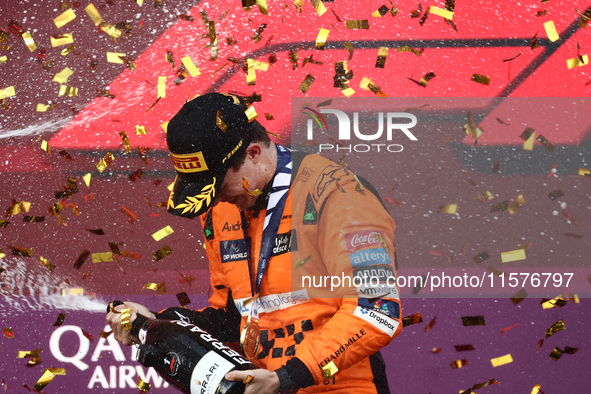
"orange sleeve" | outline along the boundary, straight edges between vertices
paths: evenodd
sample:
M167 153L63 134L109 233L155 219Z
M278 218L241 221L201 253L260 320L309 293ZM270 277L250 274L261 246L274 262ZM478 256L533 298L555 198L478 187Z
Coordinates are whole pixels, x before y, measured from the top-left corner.
M328 275L353 278L365 273L378 272L386 273L395 278L394 222L379 200L368 190L363 194L355 190L356 182L351 182L343 186L345 192L333 191L320 211L318 247ZM351 367L363 359L373 354L390 343L401 330L401 312L398 288L392 280L393 287L381 290L381 294L372 293L371 284L365 287L347 286L340 286L330 293L332 297L338 297L340 308L323 327L320 333L308 341L304 340L297 350L296 357L303 361L314 377L316 384L320 384L325 378L321 368L332 362L341 371Z

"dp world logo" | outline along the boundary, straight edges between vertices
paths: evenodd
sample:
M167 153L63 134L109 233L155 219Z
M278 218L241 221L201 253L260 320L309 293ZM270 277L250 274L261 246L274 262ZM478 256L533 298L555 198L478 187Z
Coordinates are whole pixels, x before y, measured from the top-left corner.
M366 143L352 144L348 146L340 146L337 144L319 144L319 152L331 150L353 152L385 151L392 152L402 152L403 148L402 144L390 144L394 134L402 133L412 141L418 141L409 129L417 125L417 119L415 115L404 112L390 112L384 113L380 111L377 115L377 132L365 134L361 132L359 128L359 112L353 112L353 131L355 139L363 141L371 141L374 143ZM315 123L319 127L321 131L329 132L327 123L322 114L331 114L337 117L338 123L338 140L346 142L352 140L351 131L351 119L346 113L340 110L332 109L321 109L317 111L308 107L302 107L309 112L303 112L310 117L307 122L307 140L310 141L314 139L314 127ZM388 143L380 143L383 139L384 129L386 134L385 138Z

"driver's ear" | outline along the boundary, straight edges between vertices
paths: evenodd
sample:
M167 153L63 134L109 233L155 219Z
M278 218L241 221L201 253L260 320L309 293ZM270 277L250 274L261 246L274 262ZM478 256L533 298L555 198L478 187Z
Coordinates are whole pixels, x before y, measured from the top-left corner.
M261 157L262 151L262 149L259 143L251 143L247 149L246 152L246 157L251 160L252 160L254 164L257 164Z

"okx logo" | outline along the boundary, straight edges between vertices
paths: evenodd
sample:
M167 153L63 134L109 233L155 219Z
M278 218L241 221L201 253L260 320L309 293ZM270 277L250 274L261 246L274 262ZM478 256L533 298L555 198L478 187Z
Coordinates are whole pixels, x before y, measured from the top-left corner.
M415 115L404 112L389 112L385 113L381 112L373 115L377 118L365 120L360 122L359 112L353 112L353 125L348 114L340 110L322 108L319 112L308 107L302 107L311 112L303 112L312 118L307 120L307 140L310 141L314 139L314 124L316 123L321 131L329 131L327 123L322 114L331 114L336 116L338 123L338 140L344 142L352 141L351 129L353 129L354 139L370 142L372 143L353 143L348 146L341 146L338 144L319 144L319 152L332 150L352 152L353 151L361 153L371 151L376 152L385 151L394 153L403 151L403 145L391 142L395 134L403 134L412 141L418 141L409 129L417 125L417 119ZM375 131L375 120L377 120L377 131L373 132L368 132L373 126ZM363 133L360 129L360 123L362 123ZM383 136L385 128L385 139Z

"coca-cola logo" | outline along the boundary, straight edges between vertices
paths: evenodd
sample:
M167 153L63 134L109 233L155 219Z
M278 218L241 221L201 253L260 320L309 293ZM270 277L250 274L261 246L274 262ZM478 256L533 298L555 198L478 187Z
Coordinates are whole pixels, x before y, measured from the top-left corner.
M345 234L346 247L348 251L353 252L362 249L366 248L373 247L380 245L377 235L380 235L383 239L385 234L381 231L375 230L364 230L356 232Z

